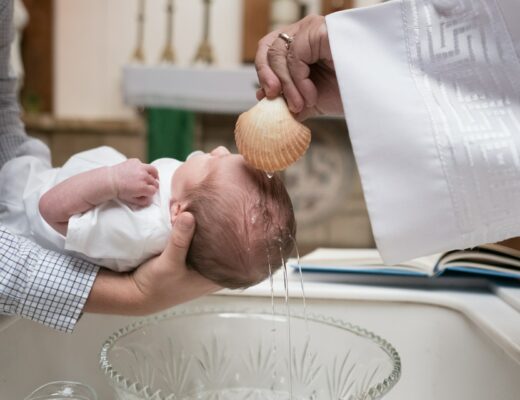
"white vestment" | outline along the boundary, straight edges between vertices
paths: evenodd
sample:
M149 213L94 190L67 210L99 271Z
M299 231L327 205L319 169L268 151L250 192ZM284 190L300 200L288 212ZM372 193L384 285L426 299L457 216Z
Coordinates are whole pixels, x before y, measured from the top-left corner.
M392 263L424 255L496 241L520 235L520 0L399 0L371 7L332 14L326 19L335 67L346 117L376 242L385 262Z

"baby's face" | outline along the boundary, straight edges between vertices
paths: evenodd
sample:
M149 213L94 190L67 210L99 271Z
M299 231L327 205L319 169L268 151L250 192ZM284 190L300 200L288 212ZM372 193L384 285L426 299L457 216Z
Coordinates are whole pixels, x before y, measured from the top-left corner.
M243 188L247 188L251 184L250 179L247 174L247 165L243 157L238 154L232 154L225 146L220 146L207 153L196 154L191 157L176 170L172 178L172 189L171 208L172 218L183 209L183 200L190 189L203 182L210 172L214 172L214 180L215 184L222 187L225 193L227 187L231 190L236 190L237 185Z

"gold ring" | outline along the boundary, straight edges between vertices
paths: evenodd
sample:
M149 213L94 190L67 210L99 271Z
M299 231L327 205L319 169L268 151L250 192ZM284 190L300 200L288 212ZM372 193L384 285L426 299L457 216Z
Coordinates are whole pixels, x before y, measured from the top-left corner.
M289 35L286 33L281 33L277 36L280 38L285 42L287 50L288 49L289 49L291 43L293 42L294 38L294 37Z

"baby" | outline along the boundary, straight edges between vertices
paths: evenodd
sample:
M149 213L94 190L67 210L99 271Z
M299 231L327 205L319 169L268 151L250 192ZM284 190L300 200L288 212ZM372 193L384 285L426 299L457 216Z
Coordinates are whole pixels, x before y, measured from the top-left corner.
M190 211L196 219L196 230L189 250L187 263L205 277L226 288L244 288L260 282L268 276L270 269L277 269L294 248L295 222L291 201L281 180L276 176L271 178L247 165L241 155L232 154L224 147L218 147L209 153L195 152L185 162L164 158L145 164L136 159L128 159L112 148L102 147L79 153L70 158L61 168L52 168L47 147L37 140L28 142L22 155L6 163L0 171L0 221L15 233L28 237L50 249L69 252L116 271L129 271L149 258L160 253L165 246L176 218L183 211Z

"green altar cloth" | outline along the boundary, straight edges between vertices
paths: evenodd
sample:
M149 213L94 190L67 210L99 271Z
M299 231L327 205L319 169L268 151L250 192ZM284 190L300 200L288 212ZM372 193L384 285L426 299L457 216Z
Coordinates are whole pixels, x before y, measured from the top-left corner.
M148 161L152 161L164 157L169 157L184 161L189 154L193 151L195 116L193 112L181 110L165 108L147 108L148 153Z

